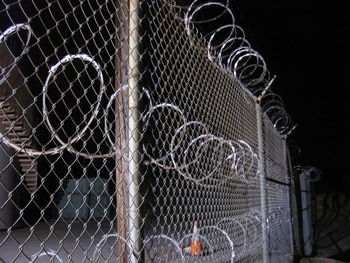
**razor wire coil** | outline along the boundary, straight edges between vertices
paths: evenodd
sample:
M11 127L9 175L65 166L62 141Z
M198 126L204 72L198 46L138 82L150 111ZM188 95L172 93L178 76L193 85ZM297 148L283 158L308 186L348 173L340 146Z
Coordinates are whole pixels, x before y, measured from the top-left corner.
M10 0L11 4L0 0L0 18L7 22L0 27L0 143L0 230L0 253L7 262L134 262L140 257L153 262L196 262L190 250L194 238L198 238L202 248L199 257L202 262L261 262L263 258L262 243L270 242L272 256L290 252L293 244L279 232L289 233L290 219L288 176L285 154L285 138L292 131L293 123L285 108L282 98L267 88L271 83L271 76L264 58L252 48L242 28L237 24L230 1L195 1L165 0L140 1L139 21L131 21L135 18L125 1L59 1L30 3L20 0ZM271 181L266 182L268 205L266 219L262 207L262 169ZM130 50L129 45L135 35L128 27L135 22L140 29L139 50ZM264 165L259 157L258 128L263 132ZM258 127L256 104L262 105L263 125ZM141 73L136 78L137 84L130 85L135 76L129 72ZM199 222L198 233L193 230L193 221ZM129 64L137 57L137 70ZM264 230L270 234L269 240L263 240Z

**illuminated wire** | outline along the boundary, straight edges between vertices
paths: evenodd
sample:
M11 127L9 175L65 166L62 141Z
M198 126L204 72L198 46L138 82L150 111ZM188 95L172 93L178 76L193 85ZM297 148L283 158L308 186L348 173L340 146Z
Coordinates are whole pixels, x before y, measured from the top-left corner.
M4 32L0 34L0 44L6 41L8 37L12 35L22 29L23 31L23 29L27 31L27 37L26 42L19 57L22 57L26 51L26 49L29 45L31 38L32 34L32 30L30 26L28 24L24 23L20 23L11 26L4 31ZM0 85L2 85L10 75L12 70L13 70L16 65L16 63L12 63L14 64L9 68L7 73L0 79Z
M32 260L30 261L31 263L33 259L34 260L35 260L41 257L50 257L52 259L57 259L59 263L63 263L63 260L58 256L58 252L50 249L50 250L45 251L40 253L40 252L37 253L32 255L31 258ZM52 262L51 259L50 262Z

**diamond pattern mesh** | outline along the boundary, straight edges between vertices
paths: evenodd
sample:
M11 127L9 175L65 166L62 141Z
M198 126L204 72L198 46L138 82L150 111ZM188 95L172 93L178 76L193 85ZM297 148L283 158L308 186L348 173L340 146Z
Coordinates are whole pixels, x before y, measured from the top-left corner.
M292 252L289 189L285 141L264 114L263 125L257 120L256 98L241 82L217 63L210 60L205 49L205 40L197 30L189 37L184 21L178 17L169 1L143 1L138 5L117 1L10 1L0 0L1 33L0 38L0 156L0 259L5 262L233 262L263 262L263 254L268 252L273 262L287 262ZM259 161L258 130L262 130L265 164ZM267 182L261 185L261 169L265 170ZM267 198L267 207L263 207L262 198ZM264 243L268 244L269 251L263 251ZM263 233L267 233L268 240L264 240ZM267 188L265 197L262 188Z

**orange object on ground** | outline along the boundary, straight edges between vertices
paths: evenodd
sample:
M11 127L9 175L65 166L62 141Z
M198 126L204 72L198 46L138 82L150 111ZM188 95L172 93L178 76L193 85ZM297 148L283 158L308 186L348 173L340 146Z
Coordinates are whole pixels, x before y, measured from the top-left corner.
M199 236L198 224L197 221L194 221L193 226L193 233L191 243L191 255L201 255L202 253L202 245Z

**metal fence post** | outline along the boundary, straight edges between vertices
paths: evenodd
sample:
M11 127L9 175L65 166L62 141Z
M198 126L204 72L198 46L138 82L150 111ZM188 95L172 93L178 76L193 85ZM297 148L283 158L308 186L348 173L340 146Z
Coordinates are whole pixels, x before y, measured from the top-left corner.
M313 244L312 235L313 237L312 220L312 211L311 209L312 205L311 186L310 181L307 176L305 171L304 171L299 174L300 189L301 195L301 202L302 226L303 238L304 244L303 242L304 250L304 255L309 256L312 254Z
M266 183L265 166L264 151L263 130L262 113L260 103L260 101L257 101L256 104L257 127L258 143L258 160L259 160L258 164L260 183L261 207L262 227L263 231L262 235L263 247L263 262L266 263L270 262L269 251L268 225L267 210L268 209L267 204L267 196Z
M127 193L128 189L128 155L129 151L128 144L128 129L127 125L128 119L128 88L122 88L128 82L128 46L129 26L128 22L129 10L129 5L118 0L115 0L116 13L115 16L115 27L117 32L117 36L115 39L115 47L116 51L115 58L115 91L120 90L115 99L115 111L117 115L117 120L115 124L115 139L116 149L120 149L122 154L117 153L116 156L115 182L116 188L116 192L115 196L117 216L116 221L116 230L121 239L116 245L116 251L120 263L124 263L128 262L128 251L130 248L121 240L127 240L128 222L128 212L129 202Z
M141 201L139 190L140 182L140 173L139 169L140 159L140 150L139 146L140 138L140 131L139 127L140 123L140 115L138 106L140 95L139 83L140 77L140 71L139 67L140 59L139 47L140 41L139 29L140 25L140 19L139 14L140 4L138 0L129 0L129 50L128 77L129 97L129 112L128 123L129 137L128 141L129 147L129 161L128 165L129 177L129 220L128 224L129 228L129 237L128 239L133 245L132 249L135 250L130 252L130 258L132 263L136 263L140 261L141 245L141 241L140 237L141 233L141 223L139 210Z
M291 247L291 255L294 256L295 252L294 244L295 236L294 238L293 225L294 216L293 209L294 205L293 204L293 174L291 161L289 152L286 140L284 140L284 151L286 156L285 161L286 159L287 168L287 172L289 176L289 190L288 194L289 214L290 222L289 227L290 231Z

